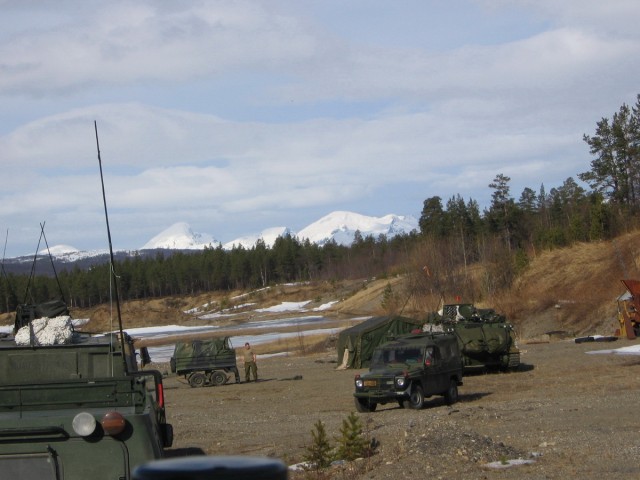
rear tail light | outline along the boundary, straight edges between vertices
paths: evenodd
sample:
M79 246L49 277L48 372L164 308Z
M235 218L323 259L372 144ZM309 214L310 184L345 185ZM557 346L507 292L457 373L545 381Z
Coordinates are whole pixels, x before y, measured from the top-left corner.
M106 413L102 419L101 424L103 429L106 435L113 436L120 434L124 430L126 425L126 421L120 413L115 411L111 411Z
M158 382L157 387L157 403L159 408L164 408L164 399L163 384Z

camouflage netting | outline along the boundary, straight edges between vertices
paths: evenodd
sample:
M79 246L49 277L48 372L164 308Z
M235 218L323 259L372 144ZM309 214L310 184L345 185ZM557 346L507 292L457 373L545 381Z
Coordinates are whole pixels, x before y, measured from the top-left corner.
M204 340L194 340L190 342L182 342L176 343L175 347L174 354L171 360L172 364L171 369L179 374L197 370L227 369L236 367L236 355L228 337L223 337Z

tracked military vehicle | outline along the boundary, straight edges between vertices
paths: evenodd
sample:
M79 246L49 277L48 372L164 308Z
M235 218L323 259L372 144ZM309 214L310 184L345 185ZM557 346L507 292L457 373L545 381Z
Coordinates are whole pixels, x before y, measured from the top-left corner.
M13 334L4 334L0 340L0 463L2 478L49 480L107 478L128 480L134 467L164 456L163 449L172 443L172 427L166 422L162 376L157 370L138 370L133 340L125 333L94 336L74 331L70 317L38 318L40 307L23 305L18 310Z
M418 333L404 336L381 345L375 349L368 373L355 375L355 407L360 412L374 412L378 404L397 403L402 408L422 409L426 399L434 395L443 395L447 404L452 404L458 401L458 386L462 385L463 367L456 337L450 333Z
M184 376L192 387L201 387L209 385L216 386L227 384L231 375L235 376L235 382L240 384L240 378L236 363L236 354L229 337L224 337L205 340L194 340L190 342L180 342L176 343L173 356L170 360L171 372Z
M516 369L520 364L520 353L517 344L513 326L507 322L505 316L497 313L492 309L478 309L472 304L449 304L444 306L440 314L439 320L447 331L454 333L458 340L459 347L462 353L465 370L469 371L475 369L498 368L503 370Z

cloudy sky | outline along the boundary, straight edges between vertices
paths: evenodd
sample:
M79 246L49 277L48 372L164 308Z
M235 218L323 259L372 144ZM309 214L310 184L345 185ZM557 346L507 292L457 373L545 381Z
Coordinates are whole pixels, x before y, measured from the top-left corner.
M419 216L424 199L439 194L445 201L457 193L486 207L492 195L488 185L499 172L511 177L511 195L517 199L524 187L551 189L589 169L590 156L582 134L592 134L599 119L612 116L623 103L633 104L640 89L640 2L633 0L596 1L592 0L396 0L142 1L0 0L0 226L7 257L34 253L43 221L49 246L64 244L87 250L107 248L94 123L97 122L113 245L117 249L136 249L173 223L184 222L222 242L281 225L297 231L335 209L376 216L392 213Z

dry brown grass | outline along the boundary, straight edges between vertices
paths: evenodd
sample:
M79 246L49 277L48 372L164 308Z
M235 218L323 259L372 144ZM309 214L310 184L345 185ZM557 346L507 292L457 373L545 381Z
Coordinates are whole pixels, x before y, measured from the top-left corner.
M561 323L578 331L584 331L601 324L605 321L614 321L616 314L616 298L626 290L620 281L625 278L638 278L640 274L638 267L640 232L635 232L619 238L612 242L601 242L575 245L573 247L543 252L534 259L527 270L517 281L512 289L504 294L510 299L514 320L521 320L544 311L556 310Z

